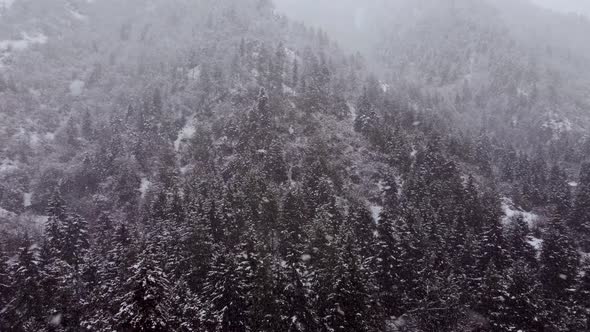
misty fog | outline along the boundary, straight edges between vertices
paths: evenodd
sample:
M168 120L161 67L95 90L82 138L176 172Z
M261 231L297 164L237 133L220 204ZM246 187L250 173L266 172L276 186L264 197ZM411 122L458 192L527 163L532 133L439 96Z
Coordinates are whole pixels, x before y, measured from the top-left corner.
M590 15L587 0L403 0L0 0L0 332L590 332Z

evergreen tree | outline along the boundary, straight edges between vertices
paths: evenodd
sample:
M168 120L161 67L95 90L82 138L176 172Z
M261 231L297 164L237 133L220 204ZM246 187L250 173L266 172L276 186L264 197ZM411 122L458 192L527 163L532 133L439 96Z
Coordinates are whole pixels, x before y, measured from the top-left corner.
M174 326L173 319L170 312L172 307L171 296L170 282L161 267L161 260L154 244L150 243L142 254L141 253L136 264L132 266L129 272L131 276L121 285L120 294L114 300L118 305L118 310L114 317L115 319L115 328L124 331L140 331L153 332L168 331Z
M579 256L575 246L571 239L563 222L559 216L554 216L549 225L549 228L544 238L543 248L541 252L540 263L541 263L540 278L543 283L546 296L550 299L563 299L568 297L569 290L575 282L579 263Z
M193 210L188 212L188 218L193 221L188 230L188 235L182 244L182 254L184 267L183 270L187 271L185 276L187 284L193 292L197 292L202 286L209 270L213 252L213 238L205 210L201 207L197 207Z
M131 240L129 232L124 223L115 228L112 239L109 241L112 248L106 252L104 257L98 256L96 270L96 282L93 286L89 295L87 314L80 325L90 330L108 330L113 329L117 322L115 318L120 309L120 303L114 300L121 295L120 292L123 291L122 285L132 276L132 272L130 268L134 260ZM89 265L96 261L90 260Z
M249 309L249 313L251 322L249 325L252 331L268 332L279 331L286 331L289 325L284 321L286 305L284 294L282 293L285 281L282 277L280 271L280 265L273 259L271 255L266 255L259 260L252 274L252 285L249 296L251 300L251 305Z
M363 258L371 257L374 252L376 225L371 214L363 204L355 202L350 206L348 215L346 219L346 226L351 228L354 233L353 239L357 242L361 254Z
M26 237L20 249L15 263L11 269L11 278L12 282L10 288L15 291L7 306L2 309L2 316L6 317L8 330L17 331L38 331L44 329L46 314L43 309L43 302L44 298L41 283L40 257L39 248Z
M45 230L45 242L44 244L46 253L54 257L62 257L65 244L65 230L67 222L67 216L65 204L58 190L56 190L50 200L47 209L48 219Z
M88 227L86 220L79 215L75 214L68 215L67 223L65 227L65 241L61 259L77 269L84 261L85 255L89 247Z
M560 330L567 330L569 324L573 321L571 316L573 307L572 298L572 291L576 282L579 264L579 256L573 241L567 233L567 229L560 217L556 215L549 223L549 228L544 238L543 247L541 252L539 278L543 286L544 297L548 307L547 318L548 322L556 328Z
M281 240L279 244L279 248L282 256L284 257L288 264L292 265L299 262L304 252L304 246L306 242L307 236L305 232L305 208L304 203L298 192L289 192L285 198L281 214L280 236Z
M285 287L282 291L285 297L284 310L287 328L286 332L296 332L317 331L319 328L318 318L312 306L312 295L306 281L307 275L303 269L293 264L285 267L284 271L286 283Z
M550 204L554 205L556 209L558 214L565 216L569 214L572 208L571 199L572 201L571 191L567 182L567 178L565 173L555 164L551 169L548 181L548 199Z
M347 228L341 236L338 261L334 273L335 279L331 285L327 300L329 304L327 315L324 319L329 331L339 331L343 332L348 331L372 331L375 323L374 319L376 310L378 311L371 299L372 294L371 289L371 284L361 258L359 248L354 244L352 232Z
M67 331L79 331L83 313L82 311L85 297L84 288L81 278L73 266L58 258L53 258L43 266L41 282L46 298L44 305L48 316L52 320L51 324L53 329Z
M248 279L249 268L239 256L248 254L239 251L237 255L233 255L224 248L219 248L220 250L214 255L210 271L203 289L204 319L208 331L231 332L235 332L248 331L248 317L247 313L249 308L248 295Z
M487 319L492 331L509 331L507 322L505 316L509 309L506 307L505 302L509 297L507 282L500 271L496 267L493 261L491 261L487 268L482 281L482 286L480 299L477 308Z
M544 303L542 293L542 288L534 269L529 266L526 261L515 261L507 274L508 285L506 290L508 295L505 299L505 311L502 318L508 330L539 331L543 329L543 317Z
M4 315L6 309L13 294L13 289L11 289L12 281L10 277L10 273L8 263L8 258L5 254L4 248L0 245L0 309L0 326L0 330L7 330L9 327L6 315Z
M579 180L574 209L571 214L570 223L579 236L582 247L586 250L590 252L590 163L586 163L582 167Z
M585 321L585 325L583 328L586 330L590 330L590 262L586 262L586 263L582 269L582 274L577 291L576 296L578 302L581 307L583 319Z
M379 299L381 304L385 311L386 317L397 316L401 314L401 309L403 305L401 302L401 289L399 289L399 283L398 274L402 259L397 240L394 235L394 223L393 216L386 210L381 214L379 223L377 227L377 244L375 260L376 260L376 270L375 275L376 281L379 287Z
M529 229L527 224L523 217L519 215L512 222L508 229L507 240L509 249L510 257L513 261L520 261L525 262L532 267L536 267L537 264L535 248L529 243Z
M264 162L264 168L268 177L277 183L283 183L288 180L287 167L284 157L283 146L282 144L275 140L271 145L266 155Z

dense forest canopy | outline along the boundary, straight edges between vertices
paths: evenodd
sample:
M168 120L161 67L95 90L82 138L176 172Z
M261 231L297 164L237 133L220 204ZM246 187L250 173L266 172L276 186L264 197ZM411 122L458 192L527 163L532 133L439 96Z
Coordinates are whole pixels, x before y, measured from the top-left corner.
M590 46L587 42L588 17L553 12L524 1L453 0L370 0L323 1L261 0L0 0L0 331L132 331L299 332L590 331Z

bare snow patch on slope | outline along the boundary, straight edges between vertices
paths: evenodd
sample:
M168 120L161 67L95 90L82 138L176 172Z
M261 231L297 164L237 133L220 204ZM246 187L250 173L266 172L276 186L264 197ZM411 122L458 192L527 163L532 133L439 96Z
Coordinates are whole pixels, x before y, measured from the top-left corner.
M513 202L510 198L504 197L502 200L502 205L501 207L504 213L504 216L502 220L504 223L508 223L514 218L521 216L526 223L531 227L539 218L539 216L531 212L527 212L515 206Z
M27 49L30 45L35 44L44 44L48 42L48 38L45 34L39 33L33 34L23 33L21 39L15 40L8 40L0 41L0 51L4 52L13 50L17 51L21 51Z
M21 39L11 40L4 40L0 41L0 71L4 66L4 60L11 56L12 52L17 51L22 51L34 44L44 44L48 41L48 37L41 33L33 34L23 33Z
M7 210L0 207L0 219L8 219L13 218L17 216L16 214L12 212Z
M378 205L371 205L370 208L371 214L373 219L375 223L378 223L380 218L380 215L383 210L383 207Z
M286 47L285 48L285 53L286 57L289 62L290 63L294 63L295 61L300 62L301 60L301 59L295 51L290 48Z
M144 199L151 185L151 182L145 177L144 177L140 179L142 180L141 181L139 189L138 189L141 194L141 198Z
M81 80L75 80L71 82L69 86L69 90L71 95L76 97L81 95L83 93L85 86L85 82Z
M351 116L353 120L356 120L357 116L357 112L355 107L353 103L349 102L347 102L347 105L349 109Z
M187 79L191 81L197 81L200 79L201 73L201 67L199 66L195 66L194 68L190 69L187 73Z
M68 7L67 9L70 15L75 19L79 21L84 21L88 20L88 16L85 15L81 13L74 8Z
M551 112L548 116L548 120L542 124L542 128L550 130L553 135L554 140L558 139L564 133L572 131L573 126L570 120L566 118L562 118L555 114Z
M26 209L26 207L30 207L32 204L32 193L24 193L23 196L23 205Z
M0 162L0 173L10 172L15 170L18 169L18 165L12 160L8 159L4 159L4 160Z
M194 123L190 120L181 131L180 131L176 140L174 143L175 151L180 151L181 144L194 137L196 130Z
M527 242L534 248L539 252L542 248L543 240L539 238L533 237L529 237L529 238Z

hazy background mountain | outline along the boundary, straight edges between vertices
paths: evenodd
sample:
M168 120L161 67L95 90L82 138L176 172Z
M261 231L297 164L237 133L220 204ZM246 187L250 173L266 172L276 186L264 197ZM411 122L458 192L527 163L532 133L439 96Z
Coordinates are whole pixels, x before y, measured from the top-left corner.
M590 17L590 5L587 1L581 0L531 0L538 5L558 11L568 13L577 13L585 15Z
M6 0L0 14L0 331L27 331L388 332L436 332L585 331L590 323L590 136L590 51L588 18L559 13L517 0L350 0L282 1L276 8L270 0Z
M588 85L590 78L590 48L586 42L590 21L584 17L561 15L541 8L526 1L402 1L349 1L336 5L328 0L310 2L282 0L277 2L278 9L295 18L324 28L351 51L358 50L364 55L372 69L384 83L399 91L408 89L435 96L443 103L435 108L438 113L447 109L449 117L475 130L485 129L502 137L509 137L515 144L524 143L523 148L531 148L540 138L544 145L551 138L574 135L565 139L577 141L588 132L590 105ZM477 103L462 103L459 99L464 92L477 97Z

